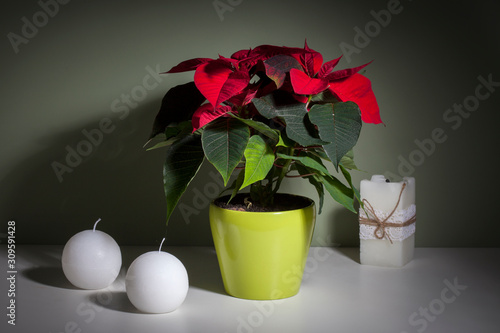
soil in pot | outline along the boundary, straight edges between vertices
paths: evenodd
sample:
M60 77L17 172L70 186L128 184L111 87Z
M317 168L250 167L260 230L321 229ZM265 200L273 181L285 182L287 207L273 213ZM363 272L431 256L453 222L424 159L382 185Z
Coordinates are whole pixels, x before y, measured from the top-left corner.
M286 211L300 209L311 205L312 201L308 198L289 194L280 193L275 195L274 201L274 205L264 207L252 201L249 193L240 193L233 198L230 203L227 203L230 197L229 195L218 198L214 202L215 205L221 208L240 211L255 212L269 212Z

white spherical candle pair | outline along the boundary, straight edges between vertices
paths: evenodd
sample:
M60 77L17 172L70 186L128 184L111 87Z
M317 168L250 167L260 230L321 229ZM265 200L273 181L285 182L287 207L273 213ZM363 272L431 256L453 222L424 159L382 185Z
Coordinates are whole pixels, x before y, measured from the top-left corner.
M163 313L170 312L178 308L185 300L189 286L187 271L181 261L169 253L161 252L161 248L165 239L163 239L159 250L145 253L134 260L128 270L126 277L126 292L132 304L141 311L151 313ZM62 256L62 266L64 274L73 285L83 289L104 289L114 282L119 273L122 261L120 248L114 239L106 233L96 230L98 219L94 225L93 230L86 230L76 234L65 245Z

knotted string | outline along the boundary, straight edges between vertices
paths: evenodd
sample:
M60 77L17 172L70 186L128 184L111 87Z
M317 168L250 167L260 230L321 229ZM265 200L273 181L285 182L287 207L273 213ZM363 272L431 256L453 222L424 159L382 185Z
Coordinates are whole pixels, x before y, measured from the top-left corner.
M374 236L378 239L382 239L385 237L393 244L392 240L389 235L384 228L391 227L403 227L408 226L416 222L416 213L406 221L402 223L387 222L390 218L396 211L401 199L402 195L407 183L403 183L401 191L399 195L398 200L394 208L391 212L385 219L381 220L376 214L374 209L370 203L365 199L363 199L363 203L367 210L367 217L359 217L360 224L364 224L373 226L377 226L374 232ZM369 213L374 217L370 219Z

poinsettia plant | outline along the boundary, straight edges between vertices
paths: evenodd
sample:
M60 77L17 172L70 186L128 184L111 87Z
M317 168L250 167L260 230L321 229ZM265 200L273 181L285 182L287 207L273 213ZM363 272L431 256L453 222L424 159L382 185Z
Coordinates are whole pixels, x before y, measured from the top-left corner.
M250 203L265 206L271 205L285 177L304 177L315 187L319 196L319 212L323 204L325 190L338 202L355 213L354 203L359 197L359 192L352 183L349 171L355 168L352 150L357 142L363 122L376 124L381 122L378 105L369 80L358 72L368 64L353 68L334 70L342 57L323 63L322 55L305 44L303 48L262 45L251 49L237 51L228 58L220 56L216 59L198 58L183 61L165 73L194 72L194 81L173 87L166 93L154 122L150 139L162 135L163 140L150 149L168 146L164 168L164 186L167 203L167 221L180 198L206 158L219 171L227 190L232 191L231 200L240 190L248 190ZM347 184L343 183L326 168L325 163L332 163L338 175L342 174Z

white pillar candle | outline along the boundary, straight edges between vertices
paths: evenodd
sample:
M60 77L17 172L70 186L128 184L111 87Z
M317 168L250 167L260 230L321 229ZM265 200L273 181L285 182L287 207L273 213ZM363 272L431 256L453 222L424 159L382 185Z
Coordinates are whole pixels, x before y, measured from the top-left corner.
M369 180L361 180L360 193L365 208L360 208L360 264L396 267L400 267L412 260L414 251L416 206L415 201L415 178L406 176L401 182L390 182L382 175L375 175Z
M63 250L62 257L62 268L65 275L70 282L77 287L85 289L101 289L107 287L115 280L119 273L122 261L120 248L114 239L106 233L95 229L100 219L98 219L94 226L93 230L85 230L76 234L68 240Z
M161 248L164 238L159 250L145 253L141 255L133 261L128 270L126 277L126 292L129 299L134 306L141 311L149 313L165 313L173 311L179 307L184 301L187 295L189 285L187 272L181 261L174 256L165 252L161 252Z

